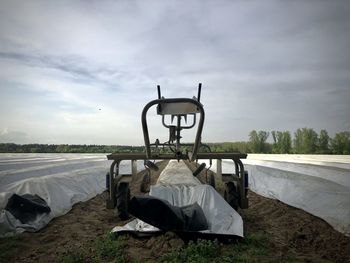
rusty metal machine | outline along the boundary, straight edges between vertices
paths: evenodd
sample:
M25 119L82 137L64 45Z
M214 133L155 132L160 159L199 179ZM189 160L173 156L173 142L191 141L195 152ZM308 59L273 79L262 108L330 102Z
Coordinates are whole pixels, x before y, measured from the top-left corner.
M247 191L248 185L248 176L244 169L241 159L247 158L247 154L231 152L211 152L209 147L201 142L201 136L203 128L205 116L205 112L203 106L200 101L201 93L201 83L199 83L197 97L189 98L165 98L161 96L161 91L160 86L157 86L158 92L158 98L149 102L143 109L141 118L145 147L145 151L138 153L113 153L107 156L108 160L112 160L109 173L107 175L107 184L109 193L107 201L107 208L113 209L117 206L119 218L124 219L128 218L128 202L130 198L130 193L129 184L137 175L137 160L143 160L146 168L149 173L153 170L158 170L155 160L171 160L169 159L183 160L193 163L197 163L201 160L209 160L210 165L213 160L217 160L217 166L216 173L219 179L220 176L225 184L225 191L224 198L235 210L239 207L243 209L248 207ZM169 140L161 144L157 138L152 144L150 140L147 118L148 110L156 105L157 114L161 116L163 126L169 130ZM185 129L191 129L197 126L195 138L193 143L181 143L181 131ZM120 163L127 160L130 161L131 169L131 174L121 174L119 171ZM233 160L232 173L222 173L222 160ZM205 167L205 163L202 163L192 175L197 176ZM143 183L149 183L149 174L146 174ZM192 124L187 125L188 116L192 116ZM170 123L166 123L166 118L171 118Z

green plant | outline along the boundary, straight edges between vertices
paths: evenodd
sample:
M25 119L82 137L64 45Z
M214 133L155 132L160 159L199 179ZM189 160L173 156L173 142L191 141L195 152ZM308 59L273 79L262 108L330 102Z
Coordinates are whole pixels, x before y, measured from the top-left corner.
M128 259L126 254L125 251L127 244L126 238L121 236L115 238L114 234L110 233L106 235L106 237L98 239L95 244L97 258L99 261L106 260L112 260L115 262L128 262Z
M208 262L215 262L218 258L220 254L220 246L217 241L199 240L196 242L191 242L185 247L180 249L176 249L168 253L163 255L160 262L175 262L173 263L180 262L199 262L203 263Z
M269 245L269 241L266 234L262 232L259 232L251 234L247 234L244 239L236 244L231 245L222 253L222 257L221 262L261 262L264 258L268 258L270 253Z

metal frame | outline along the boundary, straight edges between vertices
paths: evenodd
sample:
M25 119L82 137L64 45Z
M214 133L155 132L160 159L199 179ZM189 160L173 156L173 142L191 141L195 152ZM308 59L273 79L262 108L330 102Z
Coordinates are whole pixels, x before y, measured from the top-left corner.
M223 182L235 181L239 187L240 199L240 207L243 209L248 207L248 200L245 194L246 189L245 180L244 170L244 166L241 160L246 158L248 154L236 153L197 153L197 160L217 160L217 175L222 177ZM115 187L119 182L124 181L130 181L137 176L137 169L132 169L132 174L127 174L119 175L119 165L121 161L129 160L131 161L131 165L135 165L137 160L148 160L148 159L145 153L114 153L106 156L108 160L114 160L110 168L109 185L111 186L109 190L109 195L107 201L107 208L114 208L116 204L115 203L115 195L116 197ZM222 160L231 160L235 163L233 169L235 172L231 174L222 173ZM156 160L167 160L176 159L174 155L168 154L163 154L151 159ZM188 160L188 155L183 155L179 158L183 160Z
M201 143L201 136L204 124L205 114L202 104L200 103L201 85L199 83L198 92L198 97L193 99L185 98L174 98L168 99L161 97L160 86L157 86L158 90L158 99L150 101L144 108L141 115L141 119L145 145L145 153L114 153L107 155L107 159L113 161L110 167L109 178L109 193L107 201L107 208L114 208L116 205L116 186L121 182L129 182L137 176L137 168L136 164L137 160L144 160L145 162L149 160L171 160L169 159L186 160L192 162L200 160L210 160L210 164L214 158L217 160L217 175L222 177L223 182L235 182L238 187L240 196L238 205L242 208L248 208L248 200L246 196L246 189L247 189L244 166L241 160L246 158L248 154L238 153L203 153L197 152L202 145L210 151L209 146ZM147 112L153 105L158 105L157 110L158 115L162 115L162 125L170 130L175 129L175 136L170 135L174 130L169 133L169 141L165 143L159 143L158 139L152 145L150 142L147 120ZM200 115L194 144L181 144L180 141L181 138L180 133L182 129L188 129L194 127L196 123L196 113ZM119 169L120 161L131 160L132 174L119 174ZM233 160L234 164L233 174L222 174L222 160ZM172 121L175 116L178 118L177 126L166 125L164 121L164 115L171 115ZM189 126L181 126L181 118L184 117L187 121L187 115L194 115L194 123ZM173 150L173 154L162 154L157 151L158 146L168 147ZM181 146L192 146L192 152L184 153L181 150ZM176 139L176 145L171 142ZM175 147L175 151L170 147Z
M145 147L147 159L154 159L158 157L158 156L151 152L151 146L149 136L147 121L147 113L150 108L155 105L160 105L166 103L172 104L173 103L187 103L195 105L200 113L200 117L199 121L196 135L195 140L192 151L191 156L189 156L189 160L192 161L196 160L196 155L200 144L202 131L203 129L205 115L203 107L199 101L193 99L185 98L175 98L173 99L160 99L154 100L148 103L144 108L142 112L141 118L142 126L144 137ZM178 156L180 154L177 152Z

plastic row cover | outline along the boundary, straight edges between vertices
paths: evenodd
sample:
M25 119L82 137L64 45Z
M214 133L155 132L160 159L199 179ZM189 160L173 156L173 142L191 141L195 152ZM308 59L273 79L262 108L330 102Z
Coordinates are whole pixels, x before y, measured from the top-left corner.
M301 209L326 221L336 230L350 237L350 155L296 155L280 154L276 155L270 154L249 154L247 159L242 160L249 175L249 188L256 193L265 197L277 199L291 206ZM232 161L224 160L222 163L222 171L225 173L234 173L234 165ZM216 162L213 162L212 170L216 173Z
M158 181L160 185L151 186L150 195L167 201L172 205L180 207L196 203L202 208L210 229L201 231L203 233L238 236L243 237L243 222L240 216L220 195L213 187L206 185L198 184L199 181L193 177L192 173L186 165L181 161L170 161L168 165L161 174ZM135 231L138 232L152 232L160 230L138 219L136 219L122 227L118 226L111 231L114 232Z

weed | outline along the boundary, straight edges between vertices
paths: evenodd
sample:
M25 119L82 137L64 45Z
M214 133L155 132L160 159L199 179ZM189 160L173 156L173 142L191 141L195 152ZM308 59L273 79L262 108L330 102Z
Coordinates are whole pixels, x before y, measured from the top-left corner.
M180 249L176 249L162 256L161 262L175 262L173 263L182 262L199 262L203 263L210 262L215 262L219 256L220 252L220 245L216 242L204 240L199 240L196 242L191 242L185 247Z
M109 233L105 236L97 239L94 244L94 249L85 247L83 248L73 249L66 254L60 261L66 263L79 263L92 262L96 263L103 262L110 262L121 263L128 262L128 257L126 256L125 249L127 245L126 238L120 237L115 238L113 234Z
M106 237L98 239L95 244L96 250L97 258L99 261L106 260L112 260L119 263L125 262L129 262L127 256L125 252L125 249L127 245L127 241L125 237L120 236L116 238L115 238L114 234L109 233Z
M192 263L197 262L203 263L208 262L257 262L263 261L268 258L270 254L269 241L265 233L259 232L253 234L249 234L240 242L227 246L221 245L217 242L201 240L195 243L191 242L183 248L174 250L166 254L161 258L161 262L188 262Z
M260 262L264 259L269 257L270 253L269 245L269 241L265 233L259 232L253 234L249 234L240 242L236 244L230 245L222 255L222 262Z

